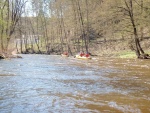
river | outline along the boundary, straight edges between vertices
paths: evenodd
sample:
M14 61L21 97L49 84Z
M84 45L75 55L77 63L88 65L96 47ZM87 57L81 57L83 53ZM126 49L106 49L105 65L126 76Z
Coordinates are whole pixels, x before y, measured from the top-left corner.
M0 113L150 113L150 60L126 59L118 59L98 58L90 60L81 60L73 58L67 58L59 56L51 55L22 55L23 59L0 60Z

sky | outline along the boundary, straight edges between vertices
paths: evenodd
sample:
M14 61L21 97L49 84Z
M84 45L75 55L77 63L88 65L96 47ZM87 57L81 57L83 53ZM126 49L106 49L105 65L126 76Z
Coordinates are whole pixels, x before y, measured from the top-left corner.
M33 12L31 1L33 0L25 0L27 1L25 7L25 13L22 14L22 16L28 16L29 17L36 16L35 12ZM43 11L46 13L44 14L50 15L49 12L48 6L45 5ZM49 0L49 1L50 1L51 0Z
M33 16L32 8L31 1L32 0L25 0L27 1L25 5L25 13L22 14L23 18L25 16Z

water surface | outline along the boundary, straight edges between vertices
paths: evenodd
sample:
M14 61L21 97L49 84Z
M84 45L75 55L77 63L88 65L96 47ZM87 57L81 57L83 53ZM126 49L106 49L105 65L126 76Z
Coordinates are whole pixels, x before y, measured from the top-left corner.
M22 55L23 59L0 60L0 113L149 113L150 111L150 60L125 59L108 59L104 58L89 60L80 60L73 58L67 58L59 56L37 55Z

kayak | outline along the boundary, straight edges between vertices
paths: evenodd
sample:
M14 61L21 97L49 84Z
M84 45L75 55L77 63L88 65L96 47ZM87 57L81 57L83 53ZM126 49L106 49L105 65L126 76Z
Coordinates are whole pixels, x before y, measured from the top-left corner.
M88 57L77 55L76 54L75 58L80 59L93 59L90 57Z
M67 55L61 54L61 56L65 57L69 57L69 55Z

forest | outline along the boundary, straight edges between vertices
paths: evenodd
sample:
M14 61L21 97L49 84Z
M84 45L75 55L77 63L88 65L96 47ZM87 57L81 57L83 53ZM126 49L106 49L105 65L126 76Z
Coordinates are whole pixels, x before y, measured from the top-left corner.
M150 0L1 0L0 3L0 54L7 54L15 50L19 53L30 54L56 54L60 55L61 53L66 52L73 56L80 51L84 51L97 56L114 56L116 55L133 53L136 57L144 59L149 58L150 48Z

